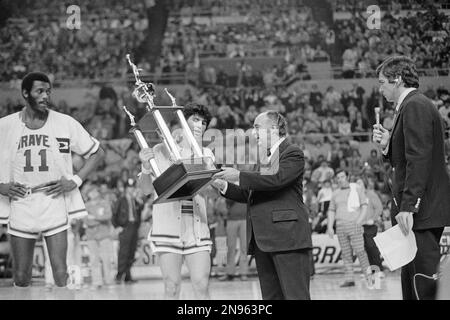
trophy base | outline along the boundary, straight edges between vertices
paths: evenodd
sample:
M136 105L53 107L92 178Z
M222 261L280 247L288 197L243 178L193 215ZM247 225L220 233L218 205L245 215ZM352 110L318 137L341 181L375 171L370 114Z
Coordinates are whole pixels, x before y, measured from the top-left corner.
M174 164L172 165L158 177L153 181L153 185L158 196L155 200L154 204L170 202L191 199L203 187L210 183L213 175L222 170L216 169L208 169L205 160L207 158L196 158L196 159Z

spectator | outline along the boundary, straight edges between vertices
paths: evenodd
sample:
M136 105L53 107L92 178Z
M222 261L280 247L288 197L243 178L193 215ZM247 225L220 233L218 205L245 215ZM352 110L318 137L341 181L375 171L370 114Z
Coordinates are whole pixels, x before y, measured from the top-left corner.
M363 230L361 226L366 216L367 204L367 199L362 190L356 184L349 184L348 179L348 174L343 171L339 171L336 176L340 188L334 192L330 204L328 212L327 231L330 237L334 237L334 233L333 226L336 221L336 232L342 252L345 268L345 280L339 287L348 287L355 286L355 282L353 278L353 257L352 250L356 253L360 262L363 273L368 281L370 276L369 271L369 263L367 255L364 249Z
M243 282L247 280L248 272L248 264L246 238L246 223L247 205L242 203L238 203L227 199L226 231L227 247L227 259L226 274L218 279L222 281L230 281L235 277L236 269L236 264L235 260L236 254L236 246L237 240L239 237L239 258L240 278Z
M343 62L342 69L342 77L345 78L354 78L356 65L359 56L358 53L355 48L351 47L348 47L344 52L342 58Z
M317 201L319 205L319 213L317 222L315 224L314 231L318 233L325 233L327 229L327 214L333 191L331 187L331 180L325 180L323 184L318 193Z
M377 227L377 223L381 218L383 208L381 200L374 190L374 182L371 178L359 177L356 182L364 192L368 201L368 205L365 219L363 223L364 233L363 232L365 250L369 260L370 265L378 267L381 276L384 277L381 255L373 239L377 234L378 229Z
M90 261L92 273L92 289L99 289L104 285L108 287L112 287L113 281L112 266L113 260L112 223L111 225L112 212L111 203L107 200L102 198L98 186L94 184L91 189L86 191L88 199L86 206L89 215L83 220L86 226L86 238L89 250Z
M351 125L351 129L352 133L357 134L359 133L364 134L368 132L368 127L369 129L368 123L365 119L364 120L360 111L356 112L356 117L353 121ZM368 136L366 135L362 135L360 136L356 136L353 138L357 141L368 141Z
M138 201L136 201L136 195L135 182L131 180L124 185L124 191L118 200L112 221L115 228L120 227L119 240L118 265L117 274L115 278L117 285L123 282L128 283L133 283L137 281L132 278L131 272L131 268L135 260L135 253L138 241L138 232L141 220L141 207Z
M380 164L381 162L382 164L381 160L378 155L378 151L376 149L372 149L370 152L370 156L367 158L366 162L379 181L381 178L381 172L382 168Z
M327 180L331 180L334 176L334 171L331 167L330 169L328 162L326 160L322 160L324 161L321 161L320 166L312 172L311 181L312 181L321 185Z

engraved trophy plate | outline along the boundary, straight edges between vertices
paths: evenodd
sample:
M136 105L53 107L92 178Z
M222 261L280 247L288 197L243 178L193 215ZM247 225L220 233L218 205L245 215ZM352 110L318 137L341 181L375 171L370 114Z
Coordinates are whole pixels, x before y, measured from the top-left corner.
M172 101L172 106L156 106L153 101L155 94L154 85L150 83L145 83L141 81L139 73L140 69L132 62L128 54L126 57L133 71L136 80L133 95L139 102L145 103L148 112L140 121L148 119L149 115L152 116L158 128L158 132L174 163L164 171L159 169L155 159L151 159L150 164L155 177L153 183L157 196L154 203L162 203L183 200L192 198L198 191L211 182L212 176L221 170L216 168L211 158L204 156L201 148L194 137L182 112L183 107L177 105L174 97L165 88L165 91ZM182 159L179 150L170 130L161 113L162 110L175 112L184 133L193 151L193 158L187 159ZM133 116L124 105L123 109L130 119L130 123L132 127L130 131L135 137L141 149L150 147L149 146L141 130L141 124L136 123Z

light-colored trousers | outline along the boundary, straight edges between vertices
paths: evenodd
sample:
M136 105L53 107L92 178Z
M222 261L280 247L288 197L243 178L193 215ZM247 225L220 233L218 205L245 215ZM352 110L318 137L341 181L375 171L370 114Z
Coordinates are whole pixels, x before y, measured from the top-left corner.
M236 271L236 250L237 238L239 238L239 259L240 275L248 275L248 261L246 239L246 220L228 220L226 229L227 241L227 265L226 272L230 275L234 275Z
M114 260L113 249L113 243L110 238L106 238L101 240L88 240L87 243L89 250L90 263L91 267L92 275L92 283L94 286L101 285L105 284L106 285L112 284L113 279L112 264Z

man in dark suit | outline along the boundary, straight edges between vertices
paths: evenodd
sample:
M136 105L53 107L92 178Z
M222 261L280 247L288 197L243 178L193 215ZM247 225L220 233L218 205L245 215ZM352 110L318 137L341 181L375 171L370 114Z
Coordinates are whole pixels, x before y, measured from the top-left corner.
M118 200L114 210L112 222L114 226L122 228L119 237L118 268L116 279L116 283L120 284L123 281L130 284L136 282L131 275L131 268L135 259L135 252L137 248L138 240L138 233L141 221L141 215L142 205L136 201L136 190L133 184L127 184L125 187L124 193Z
M374 124L373 141L381 146L385 158L390 161L393 168L393 203L391 211L392 221L399 224L400 229L406 236L412 230L415 236L418 249L414 260L402 268L401 277L403 299L434 299L436 292L436 282L422 277L416 277L417 298L414 289L414 276L420 273L431 276L437 272L440 259L440 250L439 243L444 227L450 225L450 179L445 167L444 138L443 120L437 109L429 99L417 90L419 86L419 80L416 68L413 61L404 55L387 58L377 69L380 86L380 91L387 100L394 103L395 113L393 128L390 132L380 125Z
M241 172L232 168L225 168L222 172L216 173L213 185L219 188L224 196L235 201L247 203L247 242L248 254L254 255L256 263L263 299L310 299L309 283L310 275L310 258L312 243L307 209L303 202L302 191L302 183L304 168L304 155L300 148L289 143L286 139L287 126L285 118L275 111L269 111L259 115L254 122L254 132L260 148L270 152L267 165L254 172ZM229 182L239 182L238 186Z

